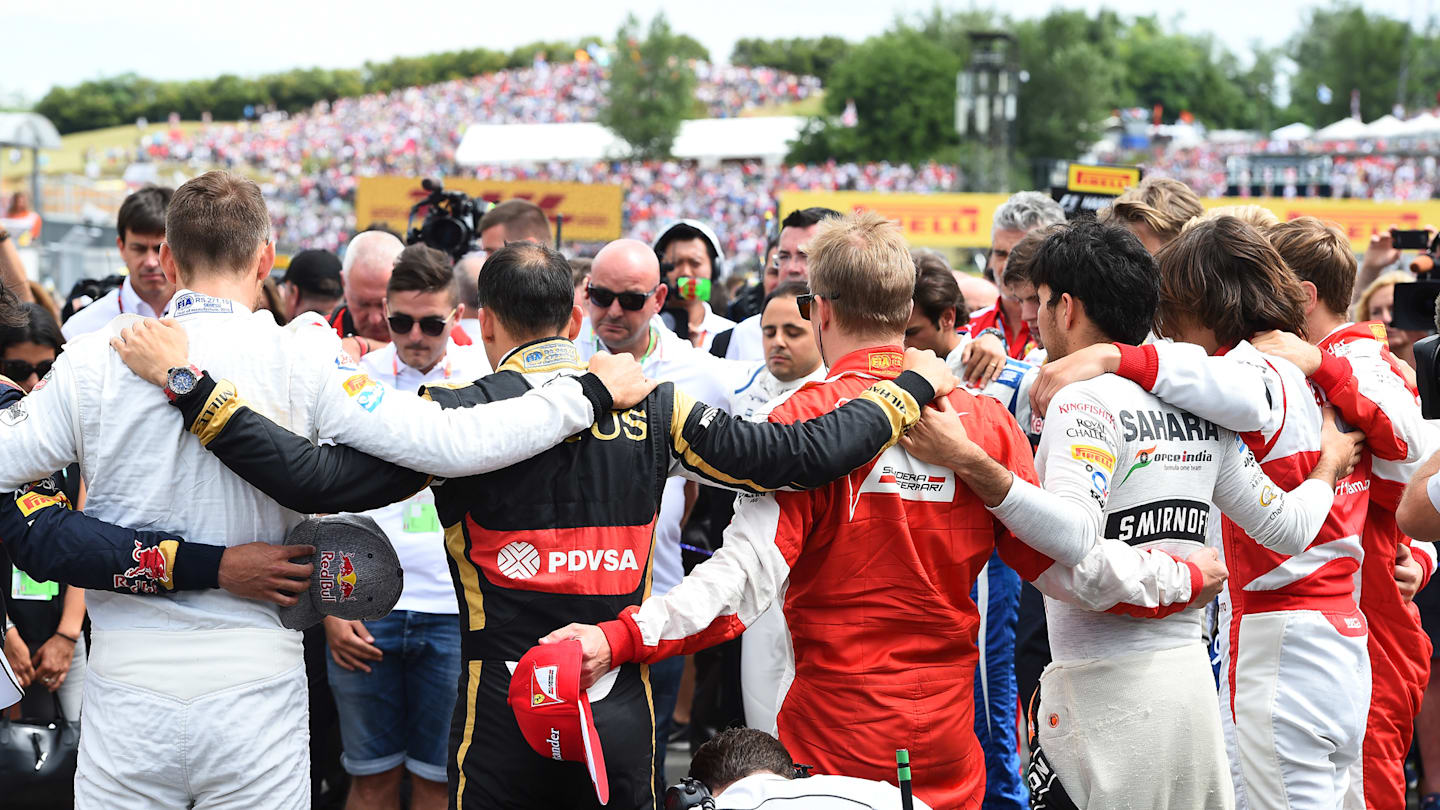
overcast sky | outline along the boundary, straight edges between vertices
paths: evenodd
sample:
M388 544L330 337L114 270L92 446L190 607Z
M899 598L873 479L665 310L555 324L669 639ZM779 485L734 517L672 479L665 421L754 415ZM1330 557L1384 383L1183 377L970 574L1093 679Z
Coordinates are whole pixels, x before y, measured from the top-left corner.
M688 0L540 0L520 3L425 0L321 2L314 0L250 0L244 3L201 3L190 0L69 0L50 2L11 4L3 15L3 43L0 47L0 100L19 95L33 102L52 86L129 72L160 79L204 78L227 72L252 75L298 67L356 67L367 61L479 46L502 50L539 39L572 39L591 34L611 37L628 10L646 20L663 7L675 28L701 40L716 59L726 59L737 38L839 35L856 41L886 28L896 16L923 12L937 4L932 0L823 0L727 0L717 3ZM1005 8L1014 17L1042 16L1054 7L1110 8L1129 15L1155 13L1184 30L1212 32L1236 52L1248 53L1252 42L1277 45L1294 31L1305 10L1317 4L1289 0L1206 0L1181 17L1172 4L1137 0L1010 0L1006 2L938 3L945 8ZM1365 8L1418 22L1435 10L1437 0L1365 0Z

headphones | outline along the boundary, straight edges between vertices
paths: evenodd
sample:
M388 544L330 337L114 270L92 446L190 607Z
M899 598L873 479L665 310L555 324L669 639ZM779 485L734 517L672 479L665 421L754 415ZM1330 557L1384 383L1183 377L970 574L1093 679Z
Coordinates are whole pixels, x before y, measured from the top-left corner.
M700 808L700 810L716 810L716 804L708 788L699 780L686 775L678 784L667 788L664 799L663 810L689 810L689 808ZM795 764L792 778L802 779L810 776L814 766Z
M700 781L692 777L686 776L679 783L668 788L665 794L663 806L664 810L687 810L691 808L699 808L703 810L715 810L716 804L707 787Z

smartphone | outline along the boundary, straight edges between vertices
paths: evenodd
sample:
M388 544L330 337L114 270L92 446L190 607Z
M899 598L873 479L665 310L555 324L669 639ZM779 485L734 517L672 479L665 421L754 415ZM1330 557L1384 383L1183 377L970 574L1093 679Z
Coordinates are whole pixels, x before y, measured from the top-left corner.
M1400 250L1424 250L1429 246L1430 240L1429 232L1425 230L1408 230L1392 229L1391 232L1393 248Z

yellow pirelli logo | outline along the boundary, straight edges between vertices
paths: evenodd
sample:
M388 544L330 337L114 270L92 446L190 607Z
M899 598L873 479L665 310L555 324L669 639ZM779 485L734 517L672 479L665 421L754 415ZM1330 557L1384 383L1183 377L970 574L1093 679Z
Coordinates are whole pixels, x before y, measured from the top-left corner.
M18 498L16 502L23 515L27 517L43 508L51 506L67 506L68 502L63 495L59 496L50 496L35 492L28 492Z
M1107 472L1114 471L1116 460L1114 455L1100 448L1087 445L1071 445L1072 458L1101 468Z
M1118 195L1131 186L1138 184L1140 177L1140 170L1134 167L1085 165L1072 163L1068 166L1067 190L1077 192Z

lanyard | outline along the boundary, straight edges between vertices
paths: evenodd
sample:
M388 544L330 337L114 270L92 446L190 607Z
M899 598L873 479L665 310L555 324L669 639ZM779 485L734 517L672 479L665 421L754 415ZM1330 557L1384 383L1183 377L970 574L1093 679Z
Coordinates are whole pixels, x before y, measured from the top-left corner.
M401 389L400 378L401 369L400 371L398 360L398 351L392 358L392 372L395 382L394 388ZM447 353L442 371L444 379L449 380L451 376L452 370L451 361Z

